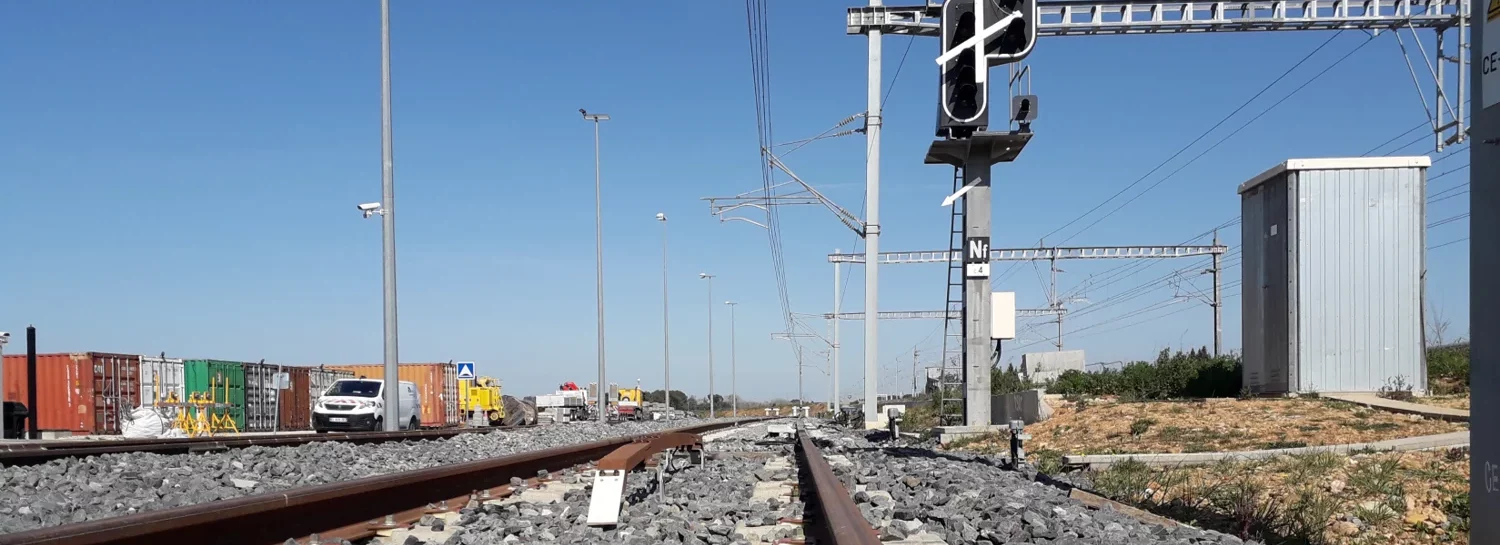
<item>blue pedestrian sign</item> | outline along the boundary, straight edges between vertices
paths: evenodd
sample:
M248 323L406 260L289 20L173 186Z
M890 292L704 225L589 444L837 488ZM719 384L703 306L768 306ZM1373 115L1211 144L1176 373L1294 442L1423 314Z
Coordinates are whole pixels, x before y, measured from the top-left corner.
M457 365L458 379L462 380L475 378L474 363L472 362L458 362Z

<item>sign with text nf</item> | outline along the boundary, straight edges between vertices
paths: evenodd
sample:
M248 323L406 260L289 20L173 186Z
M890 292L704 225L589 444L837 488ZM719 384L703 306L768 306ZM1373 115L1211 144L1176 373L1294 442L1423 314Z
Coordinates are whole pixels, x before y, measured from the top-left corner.
M1483 48L1482 55L1476 60L1480 65L1482 84L1482 108L1490 108L1500 102L1500 0L1488 0L1487 7L1484 14L1485 21L1483 29Z
M965 238L964 250L965 278L989 278L990 255L990 237L969 237Z
M457 378L463 380L475 378L474 363L472 362L457 362Z

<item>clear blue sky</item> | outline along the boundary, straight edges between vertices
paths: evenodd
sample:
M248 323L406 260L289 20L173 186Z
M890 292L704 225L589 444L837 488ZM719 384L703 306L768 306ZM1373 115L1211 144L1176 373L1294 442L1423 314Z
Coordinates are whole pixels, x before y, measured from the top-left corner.
M126 4L0 3L0 230L6 238L0 330L38 325L42 351L109 351L307 364L381 360L380 227L351 206L380 196L379 9L376 2L215 3L146 1ZM576 112L580 107L613 115L602 129L609 380L659 387L661 352L661 242L657 211L670 215L673 385L700 395L706 390L707 287L696 273L711 271L719 391L728 392L730 351L727 299L737 299L739 390L754 398L796 395L789 344L769 338L782 327L765 232L744 222L718 223L702 199L760 187L744 6L738 2L682 2L669 13L618 3L578 4L396 1L393 6L393 66L402 360L473 360L519 395L595 380L592 128ZM1028 246L1150 170L1328 38L1319 33L1044 38L1030 59L1042 108L1036 137L1017 163L996 167L995 246ZM1229 141L1070 244L1174 244L1238 216L1237 184L1286 158L1358 155L1422 122L1424 112L1394 39L1387 33ZM945 248L951 169L920 163L933 129L936 40L889 37L885 43L888 97L883 166L883 250ZM866 40L844 33L844 2L778 2L770 7L772 110L778 142L811 136L864 109ZM1211 343L1210 308L1195 302L1120 319L1171 299L1175 289L1164 283L1146 294L1069 320L1068 346L1088 349L1091 362L1150 357L1164 345ZM824 254L854 248L855 237L823 209L797 206L781 213L791 304L798 313L830 311L832 274ZM855 135L810 145L785 159L798 173L854 212L862 210L864 142ZM882 323L882 391L909 388L912 351L927 366L941 347L940 321ZM1468 334L1467 243L1430 252L1429 297L1453 323L1449 336ZM943 266L883 267L883 310L937 309L943 304ZM1366 39L1349 31L1226 126L1236 127ZM1002 282L1027 308L1046 304L1038 273L1026 264ZM861 324L845 322L844 391L860 387ZM1194 262L1170 262L1085 294L1098 302ZM1120 264L1064 263L1063 290ZM1039 322L1006 352L1042 349L1056 326ZM1429 222L1467 212L1467 194L1430 205ZM1239 299L1229 298L1225 313L1225 346L1239 348ZM1468 221L1455 221L1428 234L1433 245L1468 236ZM1227 132L1222 129L1136 189L1154 182ZM819 370L808 369L808 397L824 398L828 383ZM849 281L845 311L861 309L862 273ZM1468 181L1463 171L1431 182L1432 194ZM1434 176L1467 162L1457 156L1433 167ZM1225 231L1224 243L1238 244L1238 227ZM1190 306L1196 309L1115 329ZM1400 151L1426 153L1426 141Z

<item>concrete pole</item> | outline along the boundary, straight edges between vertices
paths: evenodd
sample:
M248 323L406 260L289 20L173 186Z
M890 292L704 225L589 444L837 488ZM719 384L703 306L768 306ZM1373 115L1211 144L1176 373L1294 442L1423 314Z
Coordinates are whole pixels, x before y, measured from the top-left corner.
M1470 222L1470 248L1471 386L1473 392L1494 392L1500 389L1500 317L1500 285L1489 278L1500 266L1500 215L1489 213L1471 217ZM1494 210L1500 206L1500 184L1492 183L1500 174L1500 89L1496 89L1496 58L1500 56L1500 20L1491 21L1481 11L1481 24L1475 25L1472 49L1476 56L1472 68L1472 93L1482 101L1474 106L1469 150L1470 180L1472 190L1470 210ZM1470 458L1473 513L1470 538L1472 543L1500 543L1500 503L1500 414L1500 399L1492 395L1473 395L1471 412L1472 454ZM1468 4L1460 4L1466 12Z
M600 119L597 115L594 120L596 212L596 288L597 310L597 340L598 382L600 386L598 390L597 405L598 409L597 420L602 423L606 420L607 394L604 325L604 299L602 245L602 197L600 177L600 154L599 141Z
M5 343L8 341L8 338L0 338L0 442L6 438L5 431L4 404L4 375L3 352Z
M708 300L709 304L707 321L708 327L708 390L709 418L713 418L715 414L714 391L714 358L712 342L713 338L712 315L713 306L712 285L712 280L715 276L705 273L700 273L700 278L708 280Z
M726 304L731 308L731 395L732 417L737 417L737 352L735 322L735 302L727 301Z
M867 212L865 242L865 297L864 382L864 417L866 429L877 429L878 424L876 411L878 384L878 262L880 227L879 212L880 152L882 68L881 50L882 34L877 28L868 32L869 47L868 64L868 103L866 121L867 151ZM875 7L882 5L882 0L870 0L870 6Z
M383 427L385 431L397 431L402 423L399 416L399 367L397 309L393 155L389 18L389 0L381 0L382 104L382 172L383 280L384 364L384 406Z
M664 380L665 388L664 401L669 414L671 410L670 362L669 323L668 314L669 310L668 301L668 267L667 218L664 213L659 213L656 218L662 223L663 273L663 306Z
M839 321L838 316L841 307L840 286L840 263L834 263L834 296L832 328L832 338L831 355L832 363L831 376L833 397L835 405L833 410L837 411L840 397L839 393L840 385L840 354ZM835 253L839 253L839 249L835 249Z
M1221 285L1221 254L1213 254L1212 258L1213 262L1212 274L1213 290L1214 355L1217 357L1221 355L1222 335L1222 308ZM1213 246L1219 246L1219 240L1216 231Z
M986 426L990 424L990 409L991 385L990 364L993 350L990 337L990 302L992 295L989 277L969 278L966 271L964 298L966 323L965 352L965 425L970 426ZM971 149L964 168L965 184L974 186L964 197L966 249L968 239L991 236L991 167L988 146L976 145Z

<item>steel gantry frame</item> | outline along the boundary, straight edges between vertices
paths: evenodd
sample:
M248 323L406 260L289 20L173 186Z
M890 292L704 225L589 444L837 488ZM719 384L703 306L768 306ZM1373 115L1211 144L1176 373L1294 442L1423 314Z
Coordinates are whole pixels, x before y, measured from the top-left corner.
M1426 66L1435 86L1435 107L1429 109L1437 151L1467 138L1466 106L1468 99L1467 71L1471 42L1470 21L1471 8L1469 0L1282 0L1197 2L1189 1L1148 2L1067 0L1039 2L1038 35L1050 37L1187 33L1359 30L1375 32L1424 29L1436 31L1436 48ZM941 2L915 6L885 6L873 1L871 6L847 8L846 33L852 35L878 33L938 37L940 28ZM1456 93L1450 93L1445 65L1457 65L1452 76ZM1458 42L1450 51L1445 38L1448 30L1456 30Z
M1280 0L1225 2L1161 1L1157 2L1064 0L1040 2L1036 29L1041 37L1263 31L1364 30L1373 32L1406 29L1431 29L1437 32L1437 48L1426 66L1436 86L1436 108L1428 108L1436 150L1467 139L1466 114L1471 9L1468 0ZM864 116L867 145L866 186L865 257L876 262L866 268L866 311L878 313L878 265L912 262L883 260L879 255L879 194L882 111L882 35L891 34L938 37L941 29L941 1L915 6L883 6L883 0L870 0L869 6L846 9L846 34L868 36L867 108ZM865 373L872 378L878 362L878 320L866 320ZM1450 100L1445 65L1456 64L1457 100ZM1456 49L1450 54L1443 39L1448 29L1458 29ZM866 406L874 406L876 386L866 383ZM1013 86L1029 70L1011 65ZM874 414L866 414L866 427L872 427ZM1418 77L1407 59L1414 81Z
M949 263L949 298L946 311L900 311L876 312L877 319L945 318L944 347L939 378L940 416L949 424L954 417L963 415L961 395L966 362L963 347L965 337L963 300L953 300L952 268L962 265L964 256L961 250L883 252L876 255L876 263L885 265ZM1054 272L1057 260L1080 259L1168 259L1213 256L1217 271L1219 259L1230 248L1217 242L1211 245L1140 246L1066 247L1038 248L990 248L990 261L1049 261ZM1057 294L1055 272L1048 309L1017 309L1017 318L1056 316L1058 329L1056 344L1060 351L1062 346L1062 322L1067 310ZM865 255L834 252L826 258L836 269L843 264L865 264ZM1221 329L1219 274L1214 274L1213 318L1217 352L1218 333ZM835 311L840 319L864 319L864 312L844 313ZM823 318L832 320L836 313L825 313ZM834 288L836 295L839 288L836 271Z

